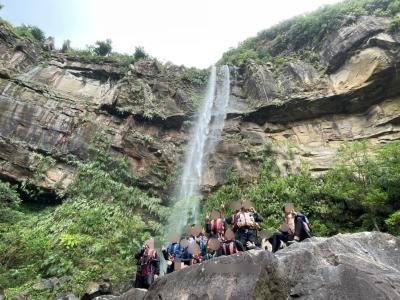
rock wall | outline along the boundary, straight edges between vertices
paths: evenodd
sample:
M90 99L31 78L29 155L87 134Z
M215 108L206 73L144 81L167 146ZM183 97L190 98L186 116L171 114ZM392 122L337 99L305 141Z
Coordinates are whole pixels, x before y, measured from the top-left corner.
M211 162L211 168L205 181L208 189L225 181L226 170L233 166L241 177L250 179L256 175L255 166L248 157L255 153L263 153L267 144L278 156L278 163L285 174L288 162L294 167L299 166L302 160L308 162L315 177L330 168L338 148L345 142L365 139L370 141L372 146L399 140L400 84L398 65L400 61L400 33L390 34L386 32L389 19L369 16L356 17L348 16L338 31L327 37L319 54L319 67L298 59L288 63L283 67L277 67L272 63L260 64L251 61L231 75L235 78L232 89L230 119L227 123L224 136L217 153Z
M183 123L192 115L194 106L190 98L199 94L202 87L177 82L184 68L171 65L161 65L154 61L140 61L126 69L111 60L96 64L81 58L56 52L44 52L35 45L27 41L22 45L12 33L0 26L0 60L2 68L0 74L0 177L17 182L34 178L45 158L50 158L55 161L48 165L43 179L32 184L51 190L56 183L66 186L74 176L75 168L67 162L73 159L81 160L88 157L88 147L93 138L100 133L106 134L111 141L113 155L127 155L131 164L132 172L142 177L143 186L153 187L155 194L166 192L162 181L173 172L176 163L182 154L182 145L186 143L188 126Z

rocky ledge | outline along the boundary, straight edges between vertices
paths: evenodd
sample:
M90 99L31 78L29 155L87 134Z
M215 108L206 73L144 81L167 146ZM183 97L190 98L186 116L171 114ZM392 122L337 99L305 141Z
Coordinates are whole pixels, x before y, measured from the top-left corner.
M266 251L256 250L235 255L222 257L170 274L159 279L146 293L142 290L133 289L121 296L100 296L96 300L170 299L292 299L400 299L400 239L387 234L375 232L365 232L354 234L340 234L330 238L313 238L304 242L293 245L275 254Z

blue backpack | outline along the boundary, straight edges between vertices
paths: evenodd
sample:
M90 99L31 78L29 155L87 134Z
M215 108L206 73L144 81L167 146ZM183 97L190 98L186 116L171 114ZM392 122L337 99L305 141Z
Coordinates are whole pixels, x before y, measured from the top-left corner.
M178 257L180 256L180 244L178 243L172 243L174 244L170 244L167 248L167 253L172 256L177 258Z

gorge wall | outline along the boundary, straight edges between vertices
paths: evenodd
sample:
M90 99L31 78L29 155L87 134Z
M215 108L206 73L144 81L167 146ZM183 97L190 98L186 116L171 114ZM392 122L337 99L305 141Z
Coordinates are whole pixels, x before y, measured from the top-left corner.
M113 156L127 155L132 172L137 175L143 188L158 196L167 195L182 161L196 107L204 89L204 85L183 80L183 75L187 69L169 64L161 64L154 60L141 60L126 68L106 58L100 63L92 62L76 56L55 51L46 51L26 40L21 40L2 25L0 34L0 178L15 182L27 181L46 190L65 187L72 179L76 170L70 160L88 158L88 147L93 137L102 132L111 140ZM236 170L241 178L250 180L258 176L254 156L269 151L276 152L281 170L300 165L301 160L307 161L314 175L329 169L333 162L332 158L343 142L366 139L373 145L386 143L400 139L400 83L398 70L400 33L387 33L389 18L367 16L349 17L345 19L338 30L326 37L321 48L315 50L318 60L318 65L299 59L292 60L282 65L271 62L248 61L238 68L231 68L232 79L230 106L223 134L203 180L203 191L207 192L224 183L229 169ZM260 51L274 47L274 40L259 45Z

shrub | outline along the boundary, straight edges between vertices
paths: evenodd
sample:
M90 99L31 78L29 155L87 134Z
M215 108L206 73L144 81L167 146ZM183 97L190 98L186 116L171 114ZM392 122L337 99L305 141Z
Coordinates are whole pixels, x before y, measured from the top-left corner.
M96 55L102 56L106 56L110 54L112 50L112 41L109 39L105 40L107 41L96 41L93 51Z
M188 68L184 70L180 77L180 81L184 82L185 83L196 85L203 85L207 83L209 72L207 69L199 69L195 68L191 67L193 68Z
M389 216L390 217L386 219L385 222L389 229L389 232L395 235L400 235L400 209Z
M229 178L228 182L210 195L203 209L205 213L216 207L223 201L228 204L239 199L250 200L258 211L265 219L262 226L272 231L277 230L282 221L281 208L284 203L293 202L297 211L304 212L309 216L314 233L318 235L330 235L342 232L354 232L364 230L380 230L398 234L400 193L400 142L395 142L384 146L374 152L370 151L371 146L364 142L354 142L344 145L338 153L333 168L320 178L314 179L307 166L303 164L299 170L293 170L286 176L282 176L276 164L274 157L270 154L262 159L259 165L259 176L256 181L246 186L235 176Z
M0 181L0 210L6 208L14 208L18 207L21 201L21 200L17 191L16 192L16 188L9 184L10 183Z
M391 19L388 30L391 32L396 32L400 30L400 13L399 13Z
M15 26L15 31L20 37L27 38L33 42L36 42L43 43L45 39L45 35L43 31L39 28L36 26L28 25L24 25L23 23L23 25L16 27Z
M150 57L146 52L144 49L144 47L138 46L140 47L135 47L135 51L133 56L134 56L135 61L138 61L144 59L148 59Z
M0 281L5 288L7 298L12 298L18 291L25 290L29 291L28 299L48 299L56 297L55 291L35 291L32 287L38 277L46 278L53 277L70 276L70 281L59 288L56 293L71 292L82 296L86 284L91 281L98 281L102 273L109 272L115 284L130 281L136 266L132 256L150 235L161 234L162 230L161 222L167 217L167 209L160 205L160 200L150 197L136 187L138 181L131 175L128 160L114 158L109 154L110 142L101 134L95 138L90 146L91 159L78 164L78 173L63 195L65 199L61 205L39 211L30 211L25 208L23 217L17 222L0 224Z

